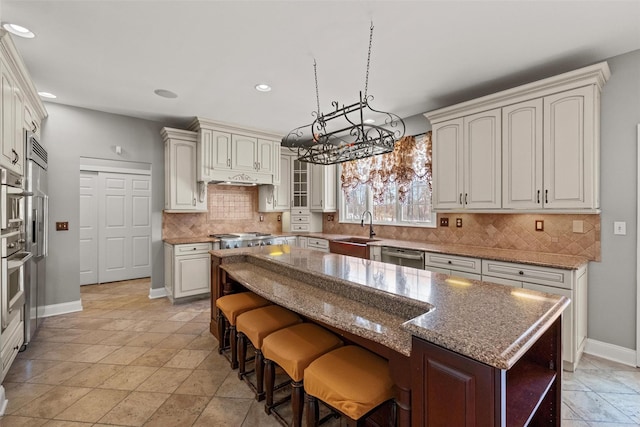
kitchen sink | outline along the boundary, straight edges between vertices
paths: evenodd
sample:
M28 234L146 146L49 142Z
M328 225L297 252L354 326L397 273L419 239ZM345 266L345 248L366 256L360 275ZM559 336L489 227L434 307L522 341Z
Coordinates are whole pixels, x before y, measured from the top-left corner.
M331 253L341 254L360 258L369 259L369 248L367 244L370 242L378 241L380 239L373 239L358 237L349 237L347 238L332 240L329 243L329 248Z

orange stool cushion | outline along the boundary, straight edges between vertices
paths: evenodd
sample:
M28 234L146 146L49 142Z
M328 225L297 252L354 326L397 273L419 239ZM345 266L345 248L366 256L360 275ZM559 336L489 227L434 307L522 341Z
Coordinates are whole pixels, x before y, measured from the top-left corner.
M269 301L252 292L242 292L235 294L228 295L218 298L216 301L216 305L222 312L231 325L235 325L236 323L237 316L247 311L266 306L271 304Z
M244 333L256 349L261 349L263 344L263 339L272 333L280 329L302 322L302 320L297 314L278 305L271 305L260 308L243 313L238 316L236 320L236 331Z
M312 323L302 323L279 330L267 336L264 340L262 346L262 351L265 358L273 361L285 371L293 381L302 382L304 370L310 363L322 355L342 345L342 341L336 336L323 328Z
M320 357L310 364L304 373L304 387L306 392L342 412L349 417L356 420L377 406L394 397L393 390L394 385L389 372L388 361L362 348L355 346L345 346L332 351Z

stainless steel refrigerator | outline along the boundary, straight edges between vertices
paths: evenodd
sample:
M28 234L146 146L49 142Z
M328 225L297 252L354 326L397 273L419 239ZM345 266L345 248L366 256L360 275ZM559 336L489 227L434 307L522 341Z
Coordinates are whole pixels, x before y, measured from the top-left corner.
M39 143L36 136L30 132L26 132L26 144L25 148L26 158L25 191L30 195L26 197L25 206L25 226L26 250L34 255L25 267L25 345L30 342L41 322L45 304L46 286L46 264L48 236L48 219L47 152Z

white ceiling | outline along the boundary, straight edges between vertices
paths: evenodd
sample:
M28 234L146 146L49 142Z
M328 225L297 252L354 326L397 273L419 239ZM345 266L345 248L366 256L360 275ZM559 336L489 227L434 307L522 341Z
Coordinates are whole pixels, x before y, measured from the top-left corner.
M359 90L363 90L370 21L375 25L368 94L374 95L373 107L406 117L581 67L640 48L640 1L346 1L124 1L104 0L46 1L2 0L0 12L1 21L22 24L37 34L32 40L14 38L38 90L58 94L54 102L177 124L198 116L286 134L290 129L311 122L316 103L312 60L317 60L321 110L329 113L332 101L349 104L357 101ZM178 99L159 98L153 91L160 88L178 93ZM270 93L258 93L253 86L264 81L274 87Z

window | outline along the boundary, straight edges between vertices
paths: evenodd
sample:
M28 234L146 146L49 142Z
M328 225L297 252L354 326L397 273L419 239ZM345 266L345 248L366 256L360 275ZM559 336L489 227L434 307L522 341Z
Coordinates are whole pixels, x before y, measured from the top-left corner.
M435 227L435 215L431 209L431 131L421 137L406 137L396 142L394 150L390 153L341 164L341 178L342 186L348 188L348 197L345 196L344 190L340 190L340 222L360 222L363 213L368 210L372 212L374 223L379 224Z

